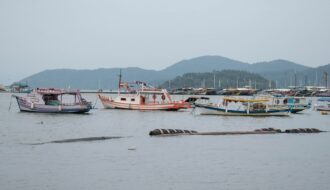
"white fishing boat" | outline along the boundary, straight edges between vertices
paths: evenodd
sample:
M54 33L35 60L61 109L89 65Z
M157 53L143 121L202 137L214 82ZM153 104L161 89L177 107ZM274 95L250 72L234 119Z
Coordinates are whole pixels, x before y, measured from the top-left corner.
M328 111L326 112L330 111L330 97L321 97L323 98L319 98L317 101L317 103L314 107L315 110L320 111Z
M311 101L304 97L272 97L268 99L270 99L269 106L271 108L281 108L285 109L285 108L289 109L291 113L297 113L307 109L311 108Z
M0 92L2 92L6 91L5 87L1 84L0 85Z
M130 83L119 83L119 87L128 90L123 95L118 89L118 95L114 98L100 94L98 96L102 103L104 108L111 109L117 109L140 110L162 110L175 111L181 109L186 109L191 107L190 103L183 101L173 101L170 95L166 89L158 89L146 84L145 82L136 81L135 84L140 87L136 90L131 89L130 86L134 83L128 84Z
M209 103L195 103L195 107L201 115L214 115L237 116L287 116L290 110L287 108L273 108L268 105L269 99L255 99L257 98L249 99L245 99L229 97L224 97L221 102L217 104Z

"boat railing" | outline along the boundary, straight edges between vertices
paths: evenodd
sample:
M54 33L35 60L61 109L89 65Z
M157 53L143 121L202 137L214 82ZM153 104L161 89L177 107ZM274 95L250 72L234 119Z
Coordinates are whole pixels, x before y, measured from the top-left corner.
M82 105L82 103L78 102L74 103L62 103L58 105L65 106L71 106Z

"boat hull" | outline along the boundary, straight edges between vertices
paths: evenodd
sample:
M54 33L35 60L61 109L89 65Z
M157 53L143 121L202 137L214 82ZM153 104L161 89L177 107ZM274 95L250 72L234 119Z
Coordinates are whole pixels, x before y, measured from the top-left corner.
M289 110L291 111L289 112L293 113L297 113L305 110L307 108L294 108Z
M194 105L199 109L199 113L202 115L214 115L233 116L288 116L290 111L289 109L281 110L270 110L266 111L262 110L258 111L251 111L248 113L247 111L233 110L226 110L215 106L209 105L205 105L198 104Z
M329 112L330 111L330 107L316 107L316 110L319 111L325 111Z
M84 113L89 112L92 107L89 104L85 105L77 105L79 104L71 105L60 105L56 106L52 105L36 104L30 103L19 97L16 97L16 98L20 111L24 112L28 112L47 113Z
M288 109L290 113L297 113L303 111L310 108L308 107L310 106L302 105L292 105L294 106L288 105L290 106L270 106L270 108L277 109Z
M99 97L105 109L118 109L137 110L159 110L172 111L176 111L180 109L186 109L190 107L189 103L184 103L186 102L180 103L181 102L167 103L162 104L156 103L136 104L132 104L122 103L116 102L107 98L100 96Z

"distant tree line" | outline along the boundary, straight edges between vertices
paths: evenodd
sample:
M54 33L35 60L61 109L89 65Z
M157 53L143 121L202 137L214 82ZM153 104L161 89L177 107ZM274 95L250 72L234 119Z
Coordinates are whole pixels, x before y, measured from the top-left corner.
M201 73L187 73L177 77L172 80L169 80L160 85L161 88L173 89L182 88L213 88L217 89L232 88L248 86L259 89L275 88L275 81L270 81L266 79L258 74L256 74L244 71L230 70L223 70L221 71L217 71Z

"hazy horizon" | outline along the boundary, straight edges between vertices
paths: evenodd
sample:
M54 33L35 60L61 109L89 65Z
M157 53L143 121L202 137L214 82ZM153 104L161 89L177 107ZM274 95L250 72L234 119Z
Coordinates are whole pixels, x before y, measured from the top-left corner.
M181 1L169 1L156 2L149 0L134 2L123 0L105 1L107 0L89 1L85 0L33 1L14 1L0 0L0 84L9 84L35 73L48 69L68 68L73 69L91 69L121 67L139 67L145 69L160 70L182 60L207 55L217 55L244 62L251 63L283 59L307 66L314 67L330 64L330 15L329 11L330 1L321 0L311 2L306 0L270 1L253 0L248 2L243 0L225 1L206 0L202 2L185 0Z

